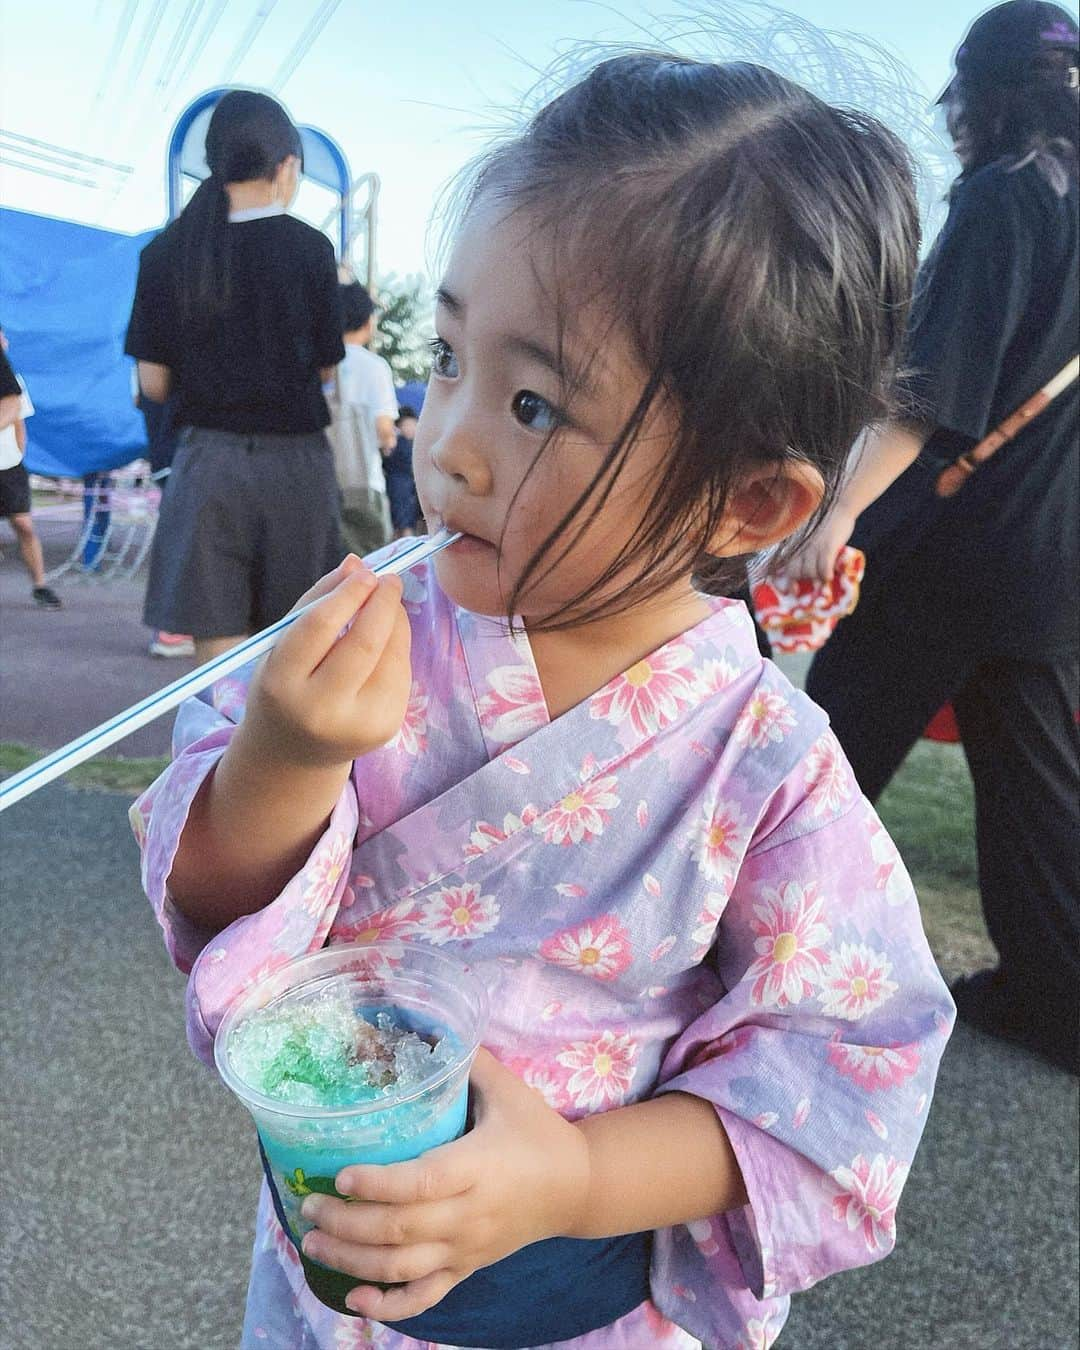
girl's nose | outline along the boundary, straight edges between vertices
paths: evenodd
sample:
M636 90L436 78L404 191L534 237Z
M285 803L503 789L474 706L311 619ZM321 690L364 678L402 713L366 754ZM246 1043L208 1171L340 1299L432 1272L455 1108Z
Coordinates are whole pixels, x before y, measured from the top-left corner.
M489 496L494 485L490 458L479 448L482 443L473 427L459 423L453 426L444 426L430 450L432 461L441 472L454 480L459 488L474 496Z

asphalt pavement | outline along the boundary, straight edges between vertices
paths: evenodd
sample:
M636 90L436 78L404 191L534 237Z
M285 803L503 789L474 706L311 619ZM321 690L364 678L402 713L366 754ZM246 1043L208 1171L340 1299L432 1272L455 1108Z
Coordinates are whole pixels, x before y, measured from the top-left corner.
M0 1234L0 1346L5 1350L234 1350L238 1342L258 1175L252 1131L243 1109L188 1052L183 1035L183 978L171 968L139 885L124 796L55 784L0 816L0 997L2 1112L0 1147L5 1217ZM878 1266L838 1276L797 1298L779 1350L1075 1350L1077 1339L1077 1081L1021 1053L960 1027L947 1052L925 1139L900 1208L898 1252Z

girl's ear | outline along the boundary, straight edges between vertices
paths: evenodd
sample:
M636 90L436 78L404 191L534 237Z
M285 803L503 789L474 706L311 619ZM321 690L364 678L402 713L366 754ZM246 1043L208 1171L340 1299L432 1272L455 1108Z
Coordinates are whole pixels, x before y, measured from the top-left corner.
M731 493L723 518L707 551L714 556L731 556L760 551L780 542L797 531L820 505L825 493L824 479L816 467L802 459L764 464L745 475Z

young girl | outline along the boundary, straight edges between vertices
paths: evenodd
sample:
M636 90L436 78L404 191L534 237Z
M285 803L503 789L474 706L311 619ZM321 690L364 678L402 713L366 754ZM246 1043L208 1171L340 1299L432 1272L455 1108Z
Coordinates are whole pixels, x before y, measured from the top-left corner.
M823 715L759 655L743 604L705 596L690 583L694 570L742 581L747 555L776 544L812 518L833 490L848 446L881 405L882 382L904 319L918 236L908 165L898 143L872 120L833 109L765 69L635 54L605 62L480 165L439 292L432 381L415 439L415 470L425 519L464 532L463 540L398 583L348 559L309 594L323 596L260 666L181 711L176 761L135 808L147 890L189 988L189 1040L204 1060L224 1009L254 979L329 942L427 942L466 959L488 984L493 1015L473 1076L473 1129L413 1163L344 1168L336 1185L365 1204L309 1196L307 1255L356 1277L352 1320L316 1302L263 1189L243 1345L249 1347L571 1346L575 1350L769 1346L784 1324L790 1293L891 1249L897 1200L917 1145L953 1010L928 950L911 886L893 845L856 787Z

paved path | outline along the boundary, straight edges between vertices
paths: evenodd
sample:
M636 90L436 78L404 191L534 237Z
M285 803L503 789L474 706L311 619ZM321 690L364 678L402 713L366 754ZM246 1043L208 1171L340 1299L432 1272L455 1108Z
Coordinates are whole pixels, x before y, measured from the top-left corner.
M194 660L154 659L146 652L151 633L140 624L144 580L105 582L68 575L53 583L65 606L59 611L43 611L32 604L28 575L21 565L11 532L5 524L0 530L0 612L2 616L0 651L0 741L20 742L44 750L55 749L194 667ZM106 753L134 757L168 754L172 717L165 717L127 737ZM70 551L76 532L45 521L39 527L46 553L46 567L55 566Z
M0 1350L233 1350L237 1343L258 1173L247 1116L186 1050L182 1028L182 978L170 967L139 885L122 796L55 785L0 816L0 1015L2 1019L0 1156L7 1213L0 1234ZM1077 1343L1077 1081L962 1028L949 1046L928 1130L900 1211L901 1246L880 1266L838 1277L799 1297L779 1350L1075 1350Z

